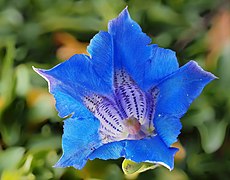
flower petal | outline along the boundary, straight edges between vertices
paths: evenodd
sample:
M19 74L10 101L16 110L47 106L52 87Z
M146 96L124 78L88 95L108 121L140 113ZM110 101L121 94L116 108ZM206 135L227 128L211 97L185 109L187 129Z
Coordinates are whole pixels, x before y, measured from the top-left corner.
M144 72L145 64L151 55L151 47L147 45L151 43L151 39L144 33L142 31L139 25L134 21L130 17L126 7L120 14L117 18L109 22L108 31L113 38L114 52L114 65L116 69L125 69L128 73L138 84L142 82L144 76Z
M143 162L148 162L160 164L166 167L171 170L173 169L174 165L174 157L175 153L179 150L176 148L170 148L166 146L166 145L161 139L158 135L152 137L139 140L133 140L127 141L125 158L134 161L138 163Z
M156 45L152 45L152 54L150 59L145 65L145 74L143 84L143 88L144 90L148 90L152 87L160 82L160 80L161 80L175 71L178 70L179 67L176 56L174 51L167 49L161 48Z
M158 47L157 45L149 45L151 42L151 38L146 35L138 24L130 18L128 11L126 7L116 19L112 20L109 24L108 31L113 38L114 56L115 61L114 64L115 68L120 70L125 69L128 73L143 90L147 90L151 87L157 83L164 77L170 74L178 69L177 59L174 52L170 50Z
M201 92L205 86L207 84L211 81L216 78L213 74L205 71L194 61L190 61L190 62L183 66L177 71L165 79L157 86L160 93L158 97L155 114L154 123L156 129L156 133L159 134L166 144L169 146L177 140L177 137L180 133L181 125L179 120L184 114L187 110L192 102Z
M177 138L180 133L180 131L182 127L181 123L179 118L172 117L168 116L161 115L156 117L155 117L154 121L154 125L156 129L156 131L163 140L168 147L170 147L173 143L177 141Z
M157 136L145 138L146 139L136 140L124 140L122 141L109 143L102 146L97 149L91 154L89 158L92 160L96 158L107 160L108 159L116 159L120 157L124 157L127 159L129 159L138 163L141 162L148 162L160 164L166 167L171 170L173 169L174 163L174 157L175 153L179 150L176 148L171 148L167 147L165 143L161 140L161 139L157 134Z
M64 62L49 70L45 70L39 69L34 68L35 71L48 81L50 94L53 94L56 100L56 107L61 117L67 116L71 114L80 115L82 111L87 112L86 108L82 104L82 97L93 93L102 94L106 95L107 94L112 93L113 73L113 64L111 56L112 56L112 47L111 38L109 34L105 32L99 32L93 39L88 49L90 54L91 52L92 58L85 55L74 55L68 60ZM105 48L108 50L107 53L104 53Z
M92 153L89 157L90 160L96 159L97 158L105 160L112 159L117 159L121 157L124 157L125 155L124 147L126 146L126 140L121 140L123 141L117 141L110 143L105 144L97 149L93 152Z
M65 167L72 166L78 169L80 169L84 166L87 161L89 154L91 154L94 150L100 146L101 146L101 140L98 133L99 123L99 121L93 117L92 118L86 119L76 119L70 118L64 121L64 132L62 140L63 155L62 156L55 166L56 167Z
M112 87L113 79L113 68L114 70L113 61L113 48L112 39L111 35L107 32L100 31L98 34L96 34L90 42L90 44L87 48L87 50L91 56L92 58L93 68L99 77L101 78L108 84Z
M192 61L191 61L182 67L177 71L165 79L158 85L156 86L159 88L159 92L160 92L156 108L156 115L168 115L174 117L181 118L187 110L190 105L195 98L200 95L201 92L205 86L206 85L211 81L216 78L213 74L210 73L203 70L196 62Z

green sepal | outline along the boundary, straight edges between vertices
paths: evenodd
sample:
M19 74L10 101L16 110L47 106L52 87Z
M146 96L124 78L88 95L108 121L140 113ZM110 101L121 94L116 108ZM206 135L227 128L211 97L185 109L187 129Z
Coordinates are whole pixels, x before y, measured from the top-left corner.
M154 169L158 166L160 165L152 163L147 162L137 163L133 161L126 159L125 158L122 164L122 167L123 171L126 175L137 174L138 174L145 171L152 169Z

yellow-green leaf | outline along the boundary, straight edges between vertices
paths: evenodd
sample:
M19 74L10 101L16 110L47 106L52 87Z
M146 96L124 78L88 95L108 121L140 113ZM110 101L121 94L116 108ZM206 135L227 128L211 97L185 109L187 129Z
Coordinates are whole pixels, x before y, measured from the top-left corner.
M147 162L137 163L133 161L126 159L125 159L122 164L122 168L125 174L129 175L137 173L137 174L148 170L151 169L155 169L158 165L159 164L149 163Z

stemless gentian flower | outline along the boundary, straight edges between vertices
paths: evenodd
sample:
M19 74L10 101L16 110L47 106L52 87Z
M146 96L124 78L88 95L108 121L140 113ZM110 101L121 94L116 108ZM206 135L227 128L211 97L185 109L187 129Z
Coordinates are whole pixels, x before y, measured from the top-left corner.
M206 84L213 80L215 76L199 67L196 62L191 61L179 68L176 56L174 52L170 50L161 48L154 44L150 44L151 40L147 35L143 33L139 25L130 18L127 8L117 18L109 22L108 28L108 32L99 32L91 41L87 49L90 56L79 54L75 55L66 61L49 70L35 69L35 71L48 81L50 94L53 94L56 101L56 107L60 117L71 116L64 121L64 133L62 141L63 152L62 156L55 166L60 167L72 166L78 169L83 168L88 159L92 160L96 158L103 159L116 159L122 157L137 162L149 162L163 165L169 169L173 169L174 163L174 156L178 149L170 146L176 141L181 129L180 118L184 115L192 101L199 95Z

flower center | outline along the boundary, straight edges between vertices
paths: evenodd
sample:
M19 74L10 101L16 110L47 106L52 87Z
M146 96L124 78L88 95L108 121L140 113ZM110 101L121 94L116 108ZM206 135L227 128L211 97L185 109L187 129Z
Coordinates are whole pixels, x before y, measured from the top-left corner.
M84 103L86 106L94 115L100 122L100 127L99 131L103 141L105 143L127 139L141 139L147 136L155 135L154 129L153 120L155 112L155 107L159 91L156 87L148 92L143 92L137 85L129 75L123 70L118 70L120 71L116 71L114 79L114 95L111 97L107 97L99 95L94 94L90 96L86 96L84 99Z
M127 128L129 134L131 135L135 135L139 133L141 129L141 125L139 121L134 117L132 116L124 120L124 122L123 122L126 127L126 130Z

